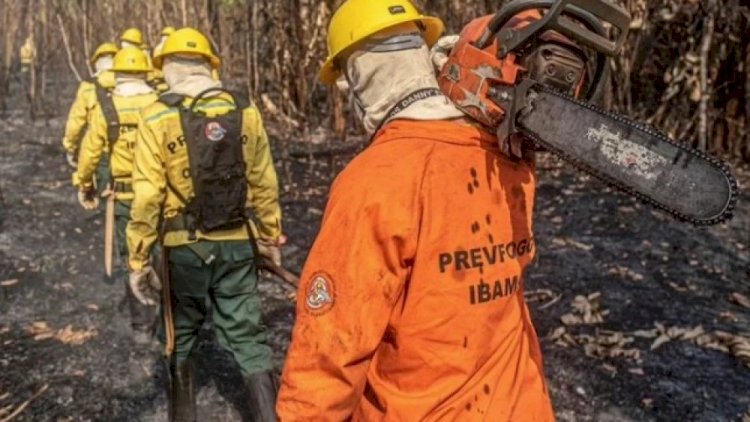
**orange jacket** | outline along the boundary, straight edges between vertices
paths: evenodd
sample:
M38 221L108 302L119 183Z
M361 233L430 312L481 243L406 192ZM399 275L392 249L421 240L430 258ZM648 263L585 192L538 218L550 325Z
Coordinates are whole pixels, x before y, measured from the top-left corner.
M523 271L536 254L531 226L535 186L534 168L524 163L513 163L499 154L496 139L473 127L445 121L421 122L398 120L387 125L374 142L345 169L333 185L320 232L305 265L298 293L297 318L285 365L277 407L281 421L384 421L454 420L465 421L546 421L554 419L544 379L538 340L523 297Z

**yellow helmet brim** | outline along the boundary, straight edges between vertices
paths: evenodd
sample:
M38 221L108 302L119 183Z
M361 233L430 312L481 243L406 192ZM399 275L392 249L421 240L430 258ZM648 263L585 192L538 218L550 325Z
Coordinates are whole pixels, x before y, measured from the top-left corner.
M376 26L370 29L364 39L388 28L401 24L411 22L419 22L422 26L422 35L428 47L432 47L438 40L445 29L444 24L441 19L434 17L426 16L422 16L417 18L391 23L382 27ZM343 74L337 63L338 59L346 50L327 58L318 74L318 79L323 83L327 85L334 84L338 78Z

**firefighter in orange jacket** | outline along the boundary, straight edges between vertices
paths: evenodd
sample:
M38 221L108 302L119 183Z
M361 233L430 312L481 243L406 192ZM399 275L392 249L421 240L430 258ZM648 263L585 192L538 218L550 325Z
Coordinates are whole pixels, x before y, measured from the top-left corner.
M346 87L365 129L374 135L371 145L348 165L334 183L319 235L306 262L298 293L297 316L276 409L281 420L375 420L548 421L554 418L545 382L539 345L523 296L525 270L536 253L532 224L535 184L534 167L529 161L507 159L499 150L496 138L469 122L438 89L427 48L437 40L444 26L439 19L420 15L407 0L347 0L333 16L328 32L329 57L320 74L321 81Z

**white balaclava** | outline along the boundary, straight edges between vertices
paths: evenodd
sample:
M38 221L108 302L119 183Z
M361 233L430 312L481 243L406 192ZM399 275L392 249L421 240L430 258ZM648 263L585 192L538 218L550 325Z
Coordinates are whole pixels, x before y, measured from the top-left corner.
M154 92L152 87L147 84L147 75L144 73L127 73L115 72L115 83L114 94L123 97L128 97L148 94Z
M211 88L222 88L221 82L213 79L211 74L212 69L208 61L204 58L173 56L169 56L164 58L162 70L164 74L165 81L169 87L169 92L191 97L195 97L202 92ZM206 94L207 96L218 95L219 92Z
M371 134L383 125L388 114L397 104L415 92L426 89L439 89L429 50L415 24L411 23L382 32L368 41L349 56L346 63L345 81L340 80L338 84L339 88L348 88L350 97L356 112L367 132ZM464 117L464 113L455 107L448 97L441 95L434 95L414 102L389 118L392 119L425 120L444 120Z
M100 57L94 62L95 72L95 77L106 71L111 69L113 66L114 56L110 55L105 55Z
M125 48L129 47L133 47L140 48L140 45L135 44L128 41L122 40L121 39L121 43L120 47L124 49Z
M160 53L162 50L165 42L168 37L169 36L161 36L160 40L154 48L153 51L156 54Z

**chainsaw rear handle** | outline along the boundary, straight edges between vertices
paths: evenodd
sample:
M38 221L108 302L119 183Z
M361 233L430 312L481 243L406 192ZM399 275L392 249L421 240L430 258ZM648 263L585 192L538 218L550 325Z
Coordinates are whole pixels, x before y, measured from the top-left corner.
M547 30L553 30L602 54L613 56L618 52L626 40L630 23L630 14L624 9L606 0L516 0L510 2L493 17L486 30L475 45L482 50L492 43L496 33L500 39L499 48L500 58L527 44L532 37ZM542 19L532 22L522 29L502 28L513 16L530 9L549 9ZM610 24L616 31L611 40L602 22ZM584 27L575 22L571 17L584 25Z

